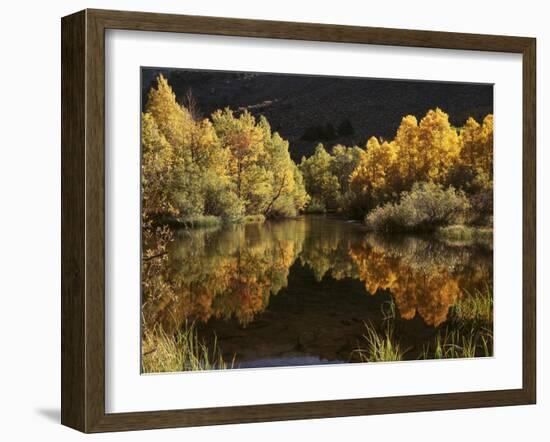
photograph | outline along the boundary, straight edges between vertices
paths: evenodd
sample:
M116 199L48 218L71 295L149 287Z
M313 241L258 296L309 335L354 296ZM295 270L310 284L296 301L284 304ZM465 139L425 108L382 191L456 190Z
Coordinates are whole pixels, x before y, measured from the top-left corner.
M493 84L204 70L161 67L141 67L141 128L141 371L148 373L493 357Z

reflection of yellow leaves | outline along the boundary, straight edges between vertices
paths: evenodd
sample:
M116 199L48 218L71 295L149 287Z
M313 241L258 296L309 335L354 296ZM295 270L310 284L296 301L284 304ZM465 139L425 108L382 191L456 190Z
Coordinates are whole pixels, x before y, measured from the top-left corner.
M357 263L359 270L359 279L364 281L366 290L373 295L380 289L385 289L392 290L396 282L398 277L390 263L382 251L371 249L369 253L365 253L364 249L350 249L350 257Z
M170 257L151 261L152 265L143 267L144 319L146 324L161 323L166 330L177 327L187 319L206 321L212 318L224 319L235 318L244 327L268 306L270 298L286 286L290 268L298 257L320 280L326 273L335 279L354 278L362 281L367 291L374 296L379 289L391 294L402 319L413 319L417 314L429 325L438 326L446 320L449 309L459 298L460 289L474 290L491 278L491 270L482 262L470 262L471 256L467 249L449 248L442 244L411 238L398 242L390 242L377 237L367 237L363 242L352 241L344 227L336 222L320 236L315 228L310 229L312 220L298 219L281 223L270 223L260 227L253 225L232 225L219 230L190 230L178 236L172 244L163 244ZM146 250L146 257L152 253ZM464 271L466 263L470 266Z
M456 303L461 291L461 273L454 274L449 270L454 262L450 259L439 262L434 258L422 258L414 247L408 250L404 247L393 250L378 245L373 247L365 243L360 247L350 248L350 256L356 264L359 270L359 277L365 284L366 290L373 295L380 289L390 290L402 319L412 319L418 314L429 325L438 326L446 320L450 307ZM488 274L486 269L473 274L467 283L475 285L487 280Z
M255 231L253 226L237 225L214 232L203 230L187 231L185 236L178 239L170 252L172 259L169 267L167 262L159 274L170 283L171 292L155 304L154 314L150 311L145 319L146 323L162 322L164 329L178 327L186 318L199 319L204 322L212 318L235 318L243 325L247 325L257 314L266 308L271 294L275 294L282 288L286 286L289 269L299 254L305 233L302 221L294 221L294 238L287 238L284 234L286 230L275 225L270 229L261 228ZM159 290L160 286L150 284L151 279L144 276L144 292L151 293Z

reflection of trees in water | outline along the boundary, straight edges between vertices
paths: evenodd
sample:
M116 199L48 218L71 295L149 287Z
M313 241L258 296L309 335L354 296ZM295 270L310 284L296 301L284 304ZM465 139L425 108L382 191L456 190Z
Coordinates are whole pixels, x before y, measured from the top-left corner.
M373 295L380 289L389 290L393 296L401 317L405 319L412 319L418 313L428 325L438 326L446 320L449 309L461 296L465 296L464 289L472 293L477 289L482 289L484 285L492 280L492 271L487 259L480 256L478 250L467 247L450 247L440 242L424 239L420 237L397 237L391 238L370 235L357 247L352 248L350 254L359 267L360 279L365 282L365 289Z
M300 263L310 268L314 276L316 281L321 281L327 273L336 280L340 280L347 277L352 278L357 278L358 274L357 267L351 258L349 252L352 245L357 239L358 235L350 235L350 226L340 221L333 221L319 220L314 218L308 222L308 226L303 248L300 258Z
M233 225L218 229L198 229L179 232L169 250L170 260L164 260L158 270L161 274L158 294L153 284L144 284L144 320L146 327L160 322L165 329L173 329L187 319L206 321L210 318L236 318L243 327L268 306L270 295L275 295L287 285L290 268L298 258L301 264L310 268L318 282L327 274L335 279L352 278L363 280L367 292L374 294L380 289L389 290L395 299L401 318L410 320L418 313L428 325L436 326L445 321L449 309L462 294L463 287L472 291L492 279L492 270L489 266L489 259L480 255L476 249L465 247L452 247L436 241L413 237L406 237L390 239L362 234L358 229L338 221L303 218L294 220L261 224Z
M289 270L301 250L304 234L304 222L293 222L293 229L284 228L282 223L271 223L264 225L234 225L218 230L197 229L179 232L169 252L171 258L163 270L171 289L166 295L147 303L144 308L144 319L146 326L160 322L166 328L171 329L178 326L187 318L197 319L205 321L212 317L228 319L234 317L243 325L249 323L256 313L263 311L268 304L270 295L278 292L286 286ZM145 300L152 295L144 293Z

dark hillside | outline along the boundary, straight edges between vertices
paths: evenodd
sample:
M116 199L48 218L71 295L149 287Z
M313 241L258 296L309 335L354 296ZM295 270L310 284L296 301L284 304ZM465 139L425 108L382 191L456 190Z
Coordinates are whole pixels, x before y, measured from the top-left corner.
M229 106L235 111L247 109L257 116L264 114L274 129L290 142L292 158L298 162L303 155L309 156L318 142L323 142L327 148L338 143L349 145L357 144L363 146L368 138L373 135L392 139L403 115L412 114L420 118L430 109L439 107L449 114L453 125L462 126L469 115L480 121L487 114L493 111L493 86L476 84L367 79L361 78L224 72L171 69L144 68L142 72L142 91L145 102L147 92L159 73L163 73L168 79L176 94L178 101L183 103L188 90L192 91L202 116L207 117L215 110Z

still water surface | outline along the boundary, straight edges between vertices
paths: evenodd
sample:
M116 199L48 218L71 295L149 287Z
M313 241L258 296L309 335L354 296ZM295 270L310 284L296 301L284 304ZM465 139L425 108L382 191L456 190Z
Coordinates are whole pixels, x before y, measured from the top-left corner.
M353 350L361 345L366 323L379 324L391 311L395 315L403 348L407 348L406 359L417 359L425 345L432 342L438 329L445 327L449 310L465 292L473 293L492 281L492 251L488 246L445 243L430 237L414 236L382 237L367 233L362 225L322 216L307 216L292 220L179 231L170 247L167 275L176 295L157 304L150 315L153 321L172 331L190 321L195 321L200 338L209 343L217 342L227 360L235 359L238 368L355 362Z

